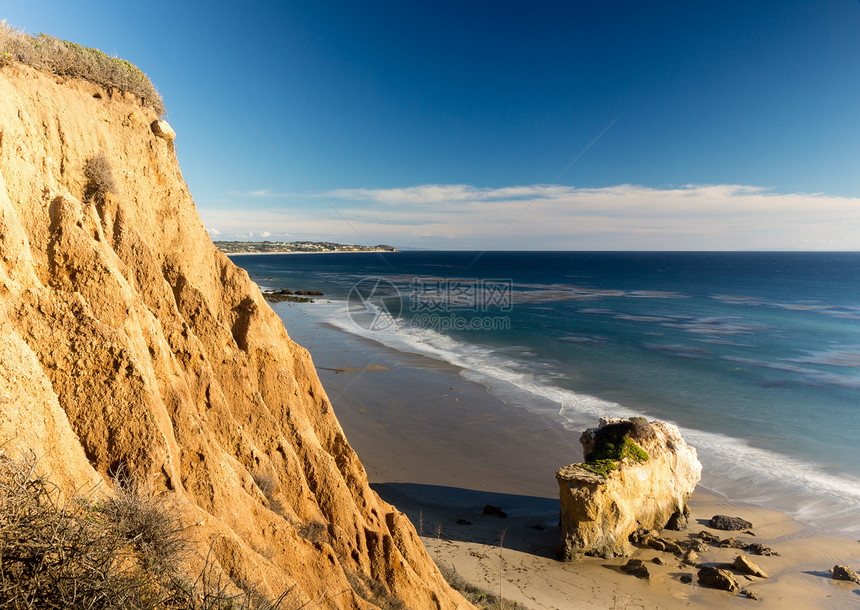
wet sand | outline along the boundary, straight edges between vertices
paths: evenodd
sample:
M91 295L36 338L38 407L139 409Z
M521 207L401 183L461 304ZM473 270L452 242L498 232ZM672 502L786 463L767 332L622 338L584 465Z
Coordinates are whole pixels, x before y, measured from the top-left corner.
M350 442L362 460L375 491L410 517L435 560L453 566L468 581L532 608L674 608L679 607L860 608L860 585L832 580L827 570L837 563L860 569L860 541L810 528L777 511L745 505L698 490L691 502L691 528L685 532L663 532L667 537L685 541L696 535L714 513L740 516L754 523L753 535L708 530L723 538L733 536L748 542L760 542L781 553L773 557L750 556L770 577L766 579L738 576L740 584L760 597L758 602L733 594L681 583L682 576L696 573L669 553L639 548L633 557L646 560L652 577L643 581L619 571L627 559L586 558L576 563L560 563L553 558L558 535L558 488L553 474L558 467L583 459L578 438L554 420L509 405L491 395L482 385L464 379L456 367L420 356L405 354L318 323L301 305L282 303L275 305L293 339L310 350L321 379ZM699 556L704 564L731 563L741 551L713 547ZM481 514L486 504L502 507L508 517ZM650 562L658 556L666 565Z

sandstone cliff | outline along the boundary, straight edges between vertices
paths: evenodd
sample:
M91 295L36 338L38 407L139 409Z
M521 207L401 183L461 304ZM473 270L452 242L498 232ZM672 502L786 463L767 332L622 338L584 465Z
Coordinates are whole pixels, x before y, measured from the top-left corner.
M368 608L375 605L356 594L349 582L372 581L413 609L469 607L443 580L405 516L369 489L364 469L341 430L307 352L292 341L249 277L211 244L178 168L172 142L155 136L150 126L157 117L133 98L81 80L65 80L16 64L0 67L0 442L36 450L42 467L68 489L98 482L109 490L111 474L121 469L177 499L202 551L212 545L212 558L236 583L249 582L275 593L294 585L308 600L325 599L321 607ZM103 155L113 180L88 170Z
M601 418L599 427L586 430L581 438L587 463L567 466L557 470L561 504L561 536L557 551L559 560L568 561L584 554L608 557L629 555L632 548L628 538L638 530L662 530L671 521L684 522L689 511L687 502L701 476L702 467L696 456L696 450L685 443L676 426L660 421L648 422L640 417L629 420Z

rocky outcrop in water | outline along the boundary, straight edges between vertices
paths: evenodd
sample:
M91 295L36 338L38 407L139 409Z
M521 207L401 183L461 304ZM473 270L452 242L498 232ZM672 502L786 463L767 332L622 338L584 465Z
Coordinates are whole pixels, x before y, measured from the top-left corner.
M674 425L659 421L649 422L643 418L622 419L602 418L598 427L586 430L581 437L586 462L560 468L556 474L560 489L561 511L561 537L557 549L557 557L563 561L570 561L584 554L607 557L628 555L632 549L629 536L641 530L661 530L672 520L679 523L678 515L689 515L687 502L701 476L701 465L697 458L695 449L687 445Z

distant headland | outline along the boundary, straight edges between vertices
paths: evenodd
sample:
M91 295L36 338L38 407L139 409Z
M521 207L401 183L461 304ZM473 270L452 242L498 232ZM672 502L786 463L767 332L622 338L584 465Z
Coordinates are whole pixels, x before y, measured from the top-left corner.
M214 245L223 252L229 255L242 254L274 254L297 253L324 253L347 252L396 252L399 250L393 246L381 244L374 246L368 246L327 242L298 241L292 242L262 241L215 241Z

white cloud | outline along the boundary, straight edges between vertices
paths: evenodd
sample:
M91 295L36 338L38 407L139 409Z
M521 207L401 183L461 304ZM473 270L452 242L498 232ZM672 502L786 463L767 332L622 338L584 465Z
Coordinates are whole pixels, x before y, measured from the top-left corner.
M272 233L268 231L263 231L259 233L260 237L265 238L271 237Z
M281 199L294 197L298 194L287 192L279 192L266 189L255 189L257 190L245 191L230 191L228 194L230 198L242 198L246 199L250 198L255 199Z
M215 237L221 235L221 231L213 227L209 227L206 229L210 236Z
M324 204L277 210L200 210L207 224L228 227L235 233L290 232L297 239L315 239L437 248L683 250L784 249L860 249L860 198L837 197L820 194L779 194L762 187L742 185L687 185L663 189L632 185L592 188L540 184L499 188L481 188L468 185L425 185L393 189L340 189L325 194L346 222Z

